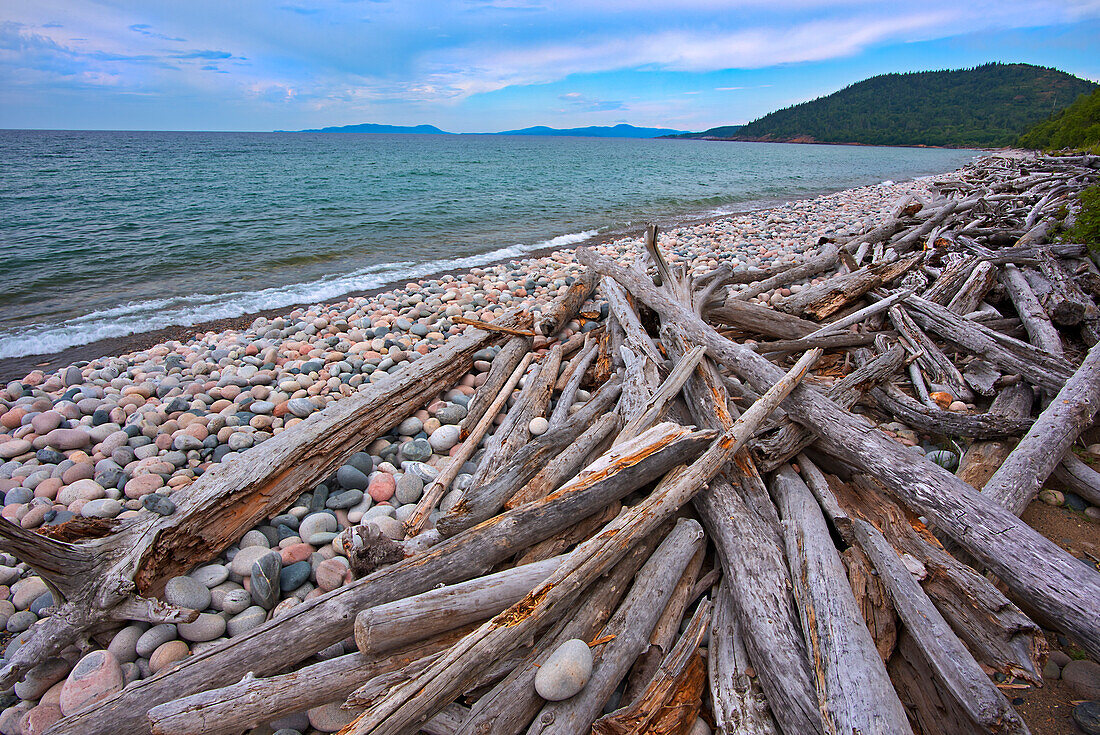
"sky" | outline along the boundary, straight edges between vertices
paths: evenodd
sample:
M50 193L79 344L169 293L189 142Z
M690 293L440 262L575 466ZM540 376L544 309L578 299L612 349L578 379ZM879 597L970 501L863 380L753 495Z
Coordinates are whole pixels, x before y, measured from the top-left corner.
M830 93L865 78L882 73L968 67L992 61L1033 63L1100 81L1100 0L922 0L918 2L803 0L371 0L0 0L0 128L171 130L288 130L369 122L399 125L432 124L451 132L490 132L542 124L560 128L621 123L690 130L747 122L773 110Z

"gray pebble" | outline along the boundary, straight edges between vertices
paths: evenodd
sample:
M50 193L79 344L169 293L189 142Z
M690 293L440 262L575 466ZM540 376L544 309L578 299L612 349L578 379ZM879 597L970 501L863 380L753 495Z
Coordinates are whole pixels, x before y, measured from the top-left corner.
M190 576L178 576L169 579L165 586L164 595L165 601L174 606L202 611L211 606L211 593L208 587Z
M230 619L227 624L227 630L230 638L234 637L257 627L263 624L267 618L267 611L263 608L259 606L251 606Z
M573 639L563 643L545 660L536 673L534 684L537 693L544 699L551 701L559 701L568 699L582 690L591 675L593 662L591 650L585 641Z

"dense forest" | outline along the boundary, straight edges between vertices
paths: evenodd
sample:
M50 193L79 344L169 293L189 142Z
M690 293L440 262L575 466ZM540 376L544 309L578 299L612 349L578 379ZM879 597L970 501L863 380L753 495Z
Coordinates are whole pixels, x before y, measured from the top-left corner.
M1088 95L1082 95L1072 104L1049 119L1035 126L1020 138L1019 145L1029 148L1052 150L1067 148L1078 149L1092 149L1100 153L1100 87Z
M1023 64L992 63L970 69L881 75L864 80L832 94L771 113L730 133L728 127L716 128L689 137L740 140L846 143L877 145L923 145L969 147L1012 146L1023 132L1073 102L1079 95L1092 92L1098 85L1055 69Z

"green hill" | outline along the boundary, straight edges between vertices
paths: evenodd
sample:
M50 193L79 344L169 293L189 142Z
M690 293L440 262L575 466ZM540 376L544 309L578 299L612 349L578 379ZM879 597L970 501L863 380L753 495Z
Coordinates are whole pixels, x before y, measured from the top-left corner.
M873 145L922 145L968 147L1012 146L1023 132L1083 94L1091 93L1098 85L1055 69L1023 64L993 63L969 69L881 75L864 80L832 94L771 113L740 128L732 135L721 135L719 127L692 137L763 141L849 143Z
M1050 150L1067 148L1080 149L1100 149L1100 87L1088 95L1082 95L1072 104L1049 119L1037 125L1020 137L1018 144L1023 147Z

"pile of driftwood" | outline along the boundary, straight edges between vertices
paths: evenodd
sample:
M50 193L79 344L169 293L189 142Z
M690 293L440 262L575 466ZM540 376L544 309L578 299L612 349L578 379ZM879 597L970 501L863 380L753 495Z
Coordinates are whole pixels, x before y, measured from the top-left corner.
M201 478L172 515L129 522L73 520L48 537L2 524L0 544L37 569L65 603L5 665L3 686L65 646L131 619L174 622L190 615L155 600L166 580L213 556L460 379L480 348L505 343L469 406L461 443L406 525L409 539L398 543L359 529L346 542L360 578L60 721L50 733L239 733L285 715L339 700L361 713L342 733L690 733L703 721L725 733L1027 733L993 677L1039 684L1046 647L1040 625L1058 631L1100 659L1100 574L1020 521L1018 515L1052 474L1094 505L1100 503L1100 475L1069 451L1100 405L1100 274L1081 246L1048 242L1072 195L1098 178L1100 159L990 159L938 184L937 199L899 201L891 218L846 242L824 243L799 266L775 272L718 270L693 279L664 261L652 227L647 236L648 269L581 249L586 274L535 323L519 312L473 329L393 377L337 404ZM579 694L561 701L544 701L532 684L539 666L562 642L587 641L595 654L591 676ZM955 474L875 427L889 421L967 446ZM429 529L428 516L471 457L478 467L472 488ZM553 338L572 319L599 321L599 310L584 310L598 288L609 314L597 327L564 341ZM817 276L823 278L770 308L749 302L756 295ZM314 654L353 635L357 652L317 662ZM543 434L528 430L538 416L548 420ZM582 387L593 395L576 409Z

